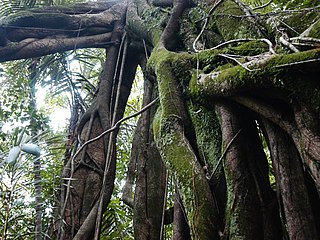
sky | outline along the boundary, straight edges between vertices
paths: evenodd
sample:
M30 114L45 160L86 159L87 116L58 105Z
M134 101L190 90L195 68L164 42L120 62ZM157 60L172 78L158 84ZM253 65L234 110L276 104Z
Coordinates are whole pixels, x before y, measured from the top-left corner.
M51 128L55 131L61 130L63 128L67 126L70 116L70 110L67 106L63 107L59 106L54 106L53 110L52 108L48 109L50 122L49 124ZM37 108L39 109L43 109L46 114L46 107L48 107L45 102L46 94L50 93L48 88L44 88L40 86L37 86L36 98L37 100Z

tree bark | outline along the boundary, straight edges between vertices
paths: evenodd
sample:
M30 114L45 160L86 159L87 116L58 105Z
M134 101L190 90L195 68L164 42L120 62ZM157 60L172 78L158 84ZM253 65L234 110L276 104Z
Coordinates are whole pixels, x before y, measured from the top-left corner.
M163 227L164 209L165 205L166 171L159 153L155 145L151 121L152 120L156 111L151 109L141 114L139 121L138 132L134 133L139 136L133 144L133 148L138 148L137 161L137 175L135 192L134 197L134 233L135 239L147 240L148 239L154 240L161 239L161 236ZM144 82L144 91L143 106L144 106L151 102L154 94L154 86L147 78Z
M274 170L275 170L278 195L278 201L282 203L288 232L290 239L319 239L319 237L314 218L305 181L301 160L292 140L283 130L274 124L267 120L264 120L264 125L266 129L269 146Z
M173 240L191 240L190 229L188 225L187 216L184 208L183 203L179 195L179 193L177 187L175 191L174 202L174 210L173 229Z
M219 103L216 108L220 115L223 140L223 147L231 146L226 151L226 158L224 164L224 168L226 177L228 196L226 210L226 227L224 233L225 237L229 239L281 239L279 232L280 219L277 213L276 199L272 192L268 178L268 168L266 158L261 146L259 138L257 134L256 125L249 112L245 111L236 105Z

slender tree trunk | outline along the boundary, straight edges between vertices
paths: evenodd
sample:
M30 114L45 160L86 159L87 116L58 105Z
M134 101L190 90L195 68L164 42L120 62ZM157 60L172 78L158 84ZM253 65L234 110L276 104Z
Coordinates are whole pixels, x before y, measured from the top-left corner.
M43 210L42 203L43 205L42 196L42 188L41 183L42 185L41 168L41 158L38 156L33 156L33 169L34 177L35 199L35 240L41 240L43 232L42 231L42 220ZM38 129L38 124L35 120L37 115L36 99L35 94L35 83L36 85L35 73L37 65L37 60L35 60L29 68L30 72L30 105L29 107L32 111L30 123L31 131L31 135L35 143L37 140Z
M319 239L319 237L314 218L304 177L302 162L299 156L299 154L291 138L279 127L267 120L264 120L264 125L266 129L269 146L276 178L278 195L278 201L282 203L284 211L284 216L290 240L307 239Z
M173 228L173 240L191 240L190 229L188 225L187 216L183 206L183 203L181 199L177 188L176 187L174 198L174 209Z
M135 135L140 137L135 137L135 141L133 144L133 148L137 148L137 175L134 202L134 231L135 239L140 240L154 240L161 239L161 235L163 227L165 200L166 176L166 171L160 155L155 145L153 131L151 121L155 114L155 108L152 108L142 113L138 123L137 131ZM155 97L154 84L146 78L144 82L144 91L143 106L147 105Z

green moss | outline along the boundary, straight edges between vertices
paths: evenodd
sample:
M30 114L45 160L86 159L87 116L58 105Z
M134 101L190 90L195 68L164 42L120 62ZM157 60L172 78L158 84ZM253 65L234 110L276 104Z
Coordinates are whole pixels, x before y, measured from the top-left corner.
M209 100L214 98L212 97L229 96L246 89L275 87L279 89L282 89L289 94L292 94L312 108L314 113L318 116L320 116L320 109L319 105L320 99L320 95L319 84L316 76L311 73L307 74L303 74L303 63L320 58L320 49L311 50L297 53L282 55L276 55L258 66L259 70L253 71L248 71L241 66L230 67L226 69L218 71L216 70L210 74L201 74L199 80L195 71L189 85L189 94L195 99L204 102L203 98Z
M269 51L269 48L267 44L261 41L249 41L251 42L246 42L234 47L230 47L226 49L225 49L224 53L234 54L242 56L252 56L260 54Z
M208 27L209 30L217 29L224 39L225 40L237 39L238 38L258 37L258 33L255 24L250 21L242 18L240 22L239 18L229 17L232 16L240 16L244 15L244 14L240 7L233 1L227 0L222 3L215 11L214 19L210 23Z
M235 66L219 72L215 72L211 74L206 75L202 80L205 91L210 95L215 95L220 96L218 90L220 91L224 88L226 92L221 92L222 95L228 95L229 91L231 95L234 90L241 90L242 86L247 88L253 85L261 84L261 86L275 86L285 88L283 85L283 81L281 81L281 76L286 73L287 65L289 64L293 64L305 61L312 59L316 59L320 57L320 50L318 49L302 52L284 55L277 55L273 57L264 63L259 65L259 70L253 71L248 71L241 66ZM194 84L189 86L192 88L196 84L192 83Z
M309 37L318 38L320 38L320 20L318 20L312 28L310 32Z
M165 161L168 167L172 172L177 182L186 211L194 237L194 239L208 239L215 234L212 230L212 225L208 227L208 223L212 223L212 216L216 215L212 200L213 199L209 199L210 193L206 180L199 164L184 135L179 123L181 119L174 117L162 118L160 124L160 131L159 139L156 140L162 157ZM202 189L207 189L206 191Z
M47 14L39 13L33 13L31 12L23 11L11 15L6 18L4 24L12 26L29 27L27 26L37 27L58 28L63 28L67 27L72 23L73 23L69 16L65 14L59 13L45 13Z
M199 83L198 82L198 72L195 70L194 70L190 81L189 84L189 91L188 91L190 96L197 102L201 101L202 97L202 89L203 89Z
M156 49L152 54L147 65L153 69L157 76L161 108L161 112L158 112L154 121L155 140L161 156L167 167L172 173L178 184L179 191L183 201L193 234L194 239L210 239L217 234L212 220L216 213L214 202L203 170L185 134L184 125L184 121L186 121L186 111L184 101L179 83L173 71L175 70L180 77L184 76L182 64L185 64L191 56L187 54L177 54L161 49Z
M180 56L177 60L173 61L172 65L172 69L174 76L178 79L181 84L184 91L186 90L185 87L189 83L192 73L190 69L191 69L192 62L191 61L191 55L189 54L180 54Z
M315 20L315 19L319 18L319 13L314 11L313 12L309 11L311 12L303 12L290 16L283 20L285 23L286 24L285 27L290 26L290 28L288 28L288 31L291 31L290 35L296 36L298 34L296 33L301 33L307 29ZM294 29L294 31L290 30L293 29Z
M154 117L153 120L153 129L154 137L155 139L159 139L160 137L160 123L162 110L161 107L162 106L158 107L157 112L156 112Z
M231 67L232 65L226 58L219 55L220 54L233 54L247 56L252 56L260 54L266 52L268 52L269 48L267 44L261 41L251 41L246 43L237 44L237 46L231 46L221 49L215 49L201 52L193 55L192 58L192 64L194 68L198 67L200 69L205 73L208 73L214 70L219 71Z
M210 111L198 105L189 103L188 106L190 116L196 133L197 145L200 153L200 157L202 157L204 162L212 169L216 166L218 160L221 154L221 141L222 141L220 125L216 115L214 111Z
M181 84L178 82L174 72L182 78L189 78L189 73L182 72L187 69L182 66L190 60L190 54L176 54L163 49L160 49L154 52L150 57L148 64L149 67L154 68L157 76L160 91L159 91L161 106L162 104L164 117L170 116L171 114L180 115L184 115L183 113L184 109L182 99Z
M222 52L218 50L212 50L208 51L204 51L199 53L194 56L193 61L195 63L198 63L199 67L199 68L204 70L204 72L209 72L216 68L217 67L224 64L225 63L225 59L218 55L218 54ZM194 65L196 68L196 64Z

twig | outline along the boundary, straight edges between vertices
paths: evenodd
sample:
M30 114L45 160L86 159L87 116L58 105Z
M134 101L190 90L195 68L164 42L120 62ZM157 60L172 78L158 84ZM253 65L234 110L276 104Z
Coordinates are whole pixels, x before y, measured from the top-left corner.
M205 22L199 34L196 38L193 43L193 48L195 52L199 52L202 50L198 50L196 47L196 44L203 33L205 29L207 26L209 17L212 13L223 1L224 0L219 0L209 11L209 12L206 18L205 17Z
M247 19L253 23L257 28L258 33L263 36L267 36L267 31L263 25L262 23L261 25L261 19L258 17L253 15L251 10L252 10L249 6L242 1L238 0L233 0L241 9L245 14L245 15L249 17Z
M302 47L315 48L319 47L319 44L311 43L303 43L293 42L292 44L297 47Z
M158 97L144 107L139 111L133 114L123 118L118 121L114 126L103 132L99 135L98 136L87 141L79 148L70 160L71 169L70 171L72 174L74 170L73 167L73 163L75 159L84 148L85 147L89 144L100 139L101 138L105 135L113 131L114 131L120 127L121 123L129 119L137 116L148 109L156 103L158 99ZM72 179L73 181L72 175L71 175L68 182L67 186L67 190L66 197L67 198L70 192L71 182ZM67 203L67 199L65 199L65 202L62 209L64 211L60 211L63 213L65 211ZM63 220L62 218L61 221ZM61 225L60 228L62 227Z
M274 0L270 0L270 1L262 5L252 8L253 11L264 8L271 4L273 1Z
M306 42L311 42L320 43L320 39L316 38L308 37L292 37L294 38L289 38L289 41L297 41L295 40L299 41Z
M148 54L146 44L144 39L142 40L143 42L144 49L146 60L148 60L149 56L148 58Z
M227 54L218 54L218 55L232 60L239 64L239 65L248 71L251 71L249 72L260 70L258 69L250 69L238 60L235 58Z
M207 179L210 180L211 180L211 179L216 171L222 160L225 156L230 147L234 141L238 136L242 130L241 128L230 141L226 147L224 151L218 161L213 171L212 172L211 176Z
M283 64L272 67L274 68L280 68L289 66L293 66L306 63L319 62L320 60L320 58L316 58L318 59L312 59L300 61L295 62L291 63Z
M301 10L287 10L277 11L266 13L257 13L249 15L238 15L230 14L218 13L214 15L217 16L237 18L241 18L239 19L254 17L268 17L280 15L286 15L292 13L300 13L314 11L319 11L320 7L320 6L316 6L316 7L300 9Z
M299 32L297 31L292 27L281 19L280 18L276 18L275 17L276 21L280 22L278 24L278 26L281 24L288 28L289 29L294 32L298 35L299 35ZM278 28L277 29L279 32Z
M295 46L286 40L284 36L281 36L279 39L280 43L281 43L288 48L294 52L300 52Z
M260 39L248 38L242 38L240 39L235 39L224 42L212 48L203 50L204 51L208 51L220 48L220 47L233 43L241 42L252 41L261 41L267 43L269 47L269 52L273 54L277 54L276 53L273 48L273 45L271 41L265 38Z
M89 140L84 143L77 151L74 155L72 159L76 159L75 158L84 147L89 144L100 139L101 138L105 135L109 133L118 129L122 122L123 122L129 119L137 116L145 111L151 107L156 103L159 98L157 97L151 102L147 105L137 112L133 114L128 116L121 119L112 127L106 130L96 137Z

